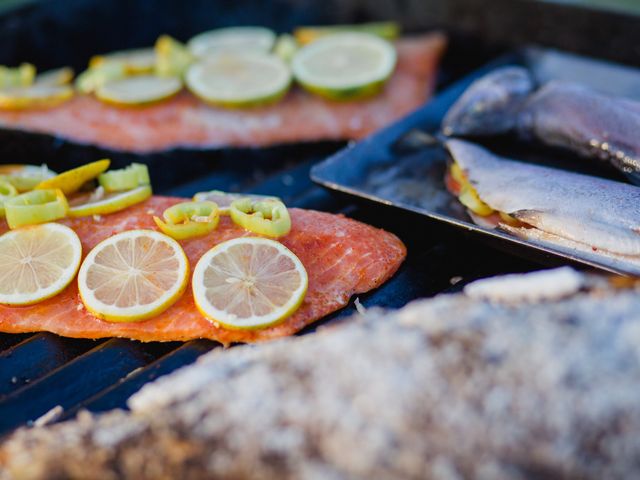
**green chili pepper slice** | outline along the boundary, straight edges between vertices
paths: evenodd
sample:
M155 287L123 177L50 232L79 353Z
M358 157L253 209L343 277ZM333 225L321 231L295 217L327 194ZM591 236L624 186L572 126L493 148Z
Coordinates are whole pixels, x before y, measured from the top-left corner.
M141 186L150 184L150 179L148 169L146 165L137 163L133 163L126 168L108 171L99 175L98 180L100 184L106 192L112 192L130 190Z
M157 217L153 217L156 224L161 231L167 235L177 240L184 240L205 235L209 233L216 228L219 222L220 216L217 204L209 201L203 201L199 202L185 202L177 204L167 209L163 213L164 221Z
M271 237L276 238L286 235L291 230L291 220L287 208L281 201L269 199L265 200L255 201L247 197L232 202L230 209L230 215L233 222L245 229L258 234Z
M59 189L44 189L40 190L35 190L12 197L5 201L4 205L7 223L12 230L23 226L44 223L64 218L67 214L69 209L68 204L63 192Z
M264 195L233 193L216 190L210 190L212 191L199 192L194 195L193 201L212 201L217 204L221 215L230 215L230 207L232 202L244 198L249 198L253 201L266 200L281 200L277 197Z
M0 180L0 218L3 218L5 215L5 210L4 205L5 201L9 199L18 195L18 191L12 184L5 180Z

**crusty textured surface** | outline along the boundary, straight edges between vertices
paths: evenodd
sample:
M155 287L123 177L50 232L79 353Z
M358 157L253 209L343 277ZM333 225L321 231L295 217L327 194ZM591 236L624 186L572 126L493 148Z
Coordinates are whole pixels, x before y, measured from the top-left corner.
M312 335L211 353L196 363L145 387L129 401L133 412L114 411L98 417L83 413L77 420L45 428L18 430L0 449L0 466L6 478L92 478L361 479L454 479L553 478L608 479L638 478L640 469L640 403L637 396L640 383L640 297L637 291L616 292L601 285L597 290L538 305L489 304L460 295L442 296L413 304L396 313L369 312L365 321L353 321Z
M309 284L306 296L300 308L290 317L275 326L253 331L227 330L205 319L195 307L190 284L182 297L174 305L158 316L141 322L111 323L98 319L85 310L79 295L76 280L60 294L48 300L29 307L0 306L0 332L14 333L48 331L64 336L82 338L122 337L148 341L168 341L207 338L226 344L234 342L257 342L293 334L309 324L346 305L352 295L370 290L382 284L393 275L406 256L406 248L395 235L342 216L309 210L290 209L292 224L291 232L278 240L299 257L308 273ZM99 242L119 232L141 228L157 230L152 215L160 216L166 208L185 199L156 196L147 201L115 214L94 218L65 219L61 222L73 228L80 237L84 256ZM186 252L192 270L202 255L218 243L242 236L254 235L235 225L228 217L222 217L216 230L205 236L180 242ZM0 221L0 233L7 229L4 221Z
M225 146L263 146L286 143L323 140L359 139L387 125L423 104L430 96L435 84L438 64L446 45L446 38L440 32L402 39L398 43L398 67L382 93L370 99L348 102L327 101L296 88L292 89L283 100L272 106L236 110L211 107L185 92L170 100L142 108L119 108L104 104L90 96L79 96L55 108L44 110L0 111L0 123L2 127L50 134L79 143L96 145L112 149L143 153L161 151L179 147L198 148Z

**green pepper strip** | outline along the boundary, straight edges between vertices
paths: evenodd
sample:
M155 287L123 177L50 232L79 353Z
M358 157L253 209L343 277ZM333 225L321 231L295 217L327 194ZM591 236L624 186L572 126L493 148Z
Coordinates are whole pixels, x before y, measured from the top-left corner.
M212 231L217 227L220 217L218 207L216 203L208 201L202 201L200 202L185 202L177 204L167 209L163 212L164 222L158 217L153 217L156 224L163 233L177 240L184 240L205 235Z
M60 189L45 189L41 190L35 190L7 199L4 204L7 222L11 230L22 226L49 222L66 217L69 208L67 201L63 193Z
M131 190L137 187L150 184L150 179L147 166L139 163L133 163L129 166L122 169L113 170L100 174L98 178L99 184L108 192Z
M244 198L248 198L255 202L255 201L266 200L279 200L279 197L260 195L245 195L237 193L230 193L217 190L213 190L206 192L200 192L195 194L192 201L201 201L208 200L217 203L221 215L230 215L230 206L233 201Z
M5 210L4 205L5 201L9 199L18 195L18 191L12 184L5 180L0 180L0 218L3 218L5 215Z
M291 230L291 220L286 206L280 200L268 200L254 201L250 198L243 198L232 202L230 209L230 215L232 220L238 225L245 229L258 234L276 238L286 235Z

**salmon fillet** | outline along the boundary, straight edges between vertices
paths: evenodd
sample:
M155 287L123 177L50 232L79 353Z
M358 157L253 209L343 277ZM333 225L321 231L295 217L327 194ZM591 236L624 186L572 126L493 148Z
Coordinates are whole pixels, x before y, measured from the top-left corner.
M98 319L84 309L75 281L62 293L53 298L32 306L24 307L0 306L0 332L15 333L46 331L69 337L84 338L122 337L148 341L168 341L207 338L226 344L234 342L256 342L289 335L346 305L351 295L368 291L382 284L392 276L406 256L406 248L395 235L339 215L291 208L292 232L279 240L298 256L307 270L309 281L308 290L303 304L295 314L276 326L254 331L233 331L218 327L203 317L195 306L190 285L182 298L165 312L150 320L128 323L110 323ZM99 242L117 233L134 229L157 229L151 215L161 215L166 208L185 199L156 196L134 207L96 220L91 218L67 219L61 222L73 228L81 238L84 256ZM222 217L217 229L207 236L181 242L193 269L199 258L216 244L231 239L252 234L235 225L228 217ZM7 230L4 220L0 226L0 234Z
M220 109L207 105L187 92L155 105L142 108L119 108L104 104L93 97L80 95L57 107L46 110L0 111L0 127L49 134L81 144L89 144L115 150L143 153L162 151L179 147L262 146L305 141L359 139L400 118L421 105L429 98L434 88L438 63L446 45L446 39L440 32L398 40L398 64L395 72L382 93L370 99L350 102L333 102L311 95L296 88L292 89L282 101L272 106L241 110Z

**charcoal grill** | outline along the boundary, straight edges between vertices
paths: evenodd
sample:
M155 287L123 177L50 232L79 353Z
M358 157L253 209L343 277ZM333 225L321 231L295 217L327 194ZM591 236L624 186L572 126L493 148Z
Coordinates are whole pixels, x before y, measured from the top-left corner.
M607 54L617 60L640 61L631 48L605 52L598 40L580 35L585 23L598 22L598 36L624 22L625 30L617 32L616 40L624 36L629 45L639 45L637 19L610 13L525 1L508 0L495 2L496 12L477 10L486 7L486 2L458 1L393 2L331 2L313 3L302 0L263 2L195 1L188 4L166 0L129 2L125 0L106 2L74 0L33 3L0 17L0 64L28 60L46 68L68 63L81 66L92 53L148 44L162 31L184 38L215 25L216 20L224 24L263 23L284 31L298 24L360 21L394 17L415 31L435 24L451 30L453 43L444 62L439 83L442 87L502 51L514 41L540 40L539 31L521 24L532 21L547 25L543 42L583 53ZM408 245L408 258L397 274L384 286L359 298L364 307L398 308L415 299L456 290L472 279L501 273L530 271L541 264L496 250L465 234L404 212L360 202L349 197L333 195L310 181L309 170L327 154L326 147L290 153L287 162L272 164L258 176L249 174L246 169L218 169L205 175L165 183L156 193L189 197L198 190L223 189L280 196L289 206L341 213L395 233ZM83 408L95 412L126 407L126 399L145 383L196 360L200 355L222 346L210 341L144 343L122 339L88 340L67 339L46 333L16 335L0 334L0 436L32 422L59 405L64 410L58 419L70 418ZM303 335L341 320L355 312L353 303L304 331ZM572 15L579 19L574 31L567 30L568 24L553 21ZM201 13L209 9L226 13L209 21ZM499 34L486 32L490 26L501 28ZM55 46L48 44L47 38L59 39ZM468 12L478 12L474 22ZM124 11L127 19L118 25ZM537 16L522 17L526 11ZM0 161L16 161L4 156Z

